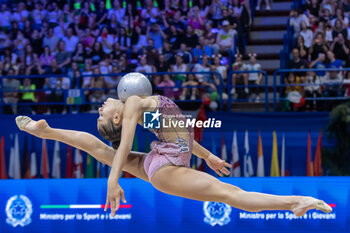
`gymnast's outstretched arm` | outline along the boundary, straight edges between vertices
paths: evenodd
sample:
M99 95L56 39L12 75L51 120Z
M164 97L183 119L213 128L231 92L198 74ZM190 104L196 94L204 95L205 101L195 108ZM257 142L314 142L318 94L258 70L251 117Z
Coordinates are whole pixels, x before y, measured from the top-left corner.
M219 176L228 175L230 174L230 171L226 169L231 167L232 166L225 161L216 156L209 151L194 140L193 143L193 148L192 152L198 157L204 159L209 167L216 172Z
M22 130L40 138L54 140L62 142L77 148L86 152L93 156L94 158L103 163L111 166L115 155L117 151L104 143L93 135L86 132L53 128L50 127L45 120L34 121L30 118L25 116L20 116L16 118L16 122L19 128ZM123 171L126 171L143 180L148 181L148 178L143 168L143 162L145 153L135 152L131 152L123 168Z

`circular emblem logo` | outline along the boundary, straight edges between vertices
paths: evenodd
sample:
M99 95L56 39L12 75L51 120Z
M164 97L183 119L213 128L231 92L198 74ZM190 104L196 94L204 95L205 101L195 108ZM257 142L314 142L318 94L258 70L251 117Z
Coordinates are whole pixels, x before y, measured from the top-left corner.
M204 202L203 208L204 214L205 215L204 222L208 223L209 225L214 226L217 224L221 226L228 224L231 220L230 218L230 214L232 210L232 207L226 204L218 202Z
M31 223L32 208L32 204L31 202L26 196L22 195L15 195L10 198L7 202L5 211L7 216L6 222L14 227L18 225L22 226L23 227Z

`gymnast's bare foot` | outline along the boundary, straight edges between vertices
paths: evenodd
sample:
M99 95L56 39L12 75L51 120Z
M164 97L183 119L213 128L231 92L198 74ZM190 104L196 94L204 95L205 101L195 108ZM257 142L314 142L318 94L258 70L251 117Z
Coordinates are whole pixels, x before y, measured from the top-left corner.
M16 123L19 129L21 130L29 133L40 138L45 138L45 136L47 132L50 128L46 121L47 120L43 120L35 121L30 118L31 117L23 116L20 116L16 117Z
M316 199L312 197L300 197L298 204L294 205L292 208L292 212L298 217L303 216L307 211L311 209L315 209L320 210L326 213L328 213L332 212L332 208L327 204L324 201Z

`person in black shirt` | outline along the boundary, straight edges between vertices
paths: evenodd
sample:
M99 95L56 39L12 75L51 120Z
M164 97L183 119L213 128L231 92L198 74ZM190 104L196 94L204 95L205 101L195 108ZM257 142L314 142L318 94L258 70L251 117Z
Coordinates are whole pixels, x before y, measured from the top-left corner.
M158 58L158 62L155 64L156 70L156 72L169 72L170 68L169 64L166 61L164 54L160 54Z
M301 69L305 68L306 64L306 62L305 60L300 58L300 53L298 48L294 48L292 51L292 60L289 61L288 66L289 69Z
M193 27L191 25L187 25L186 33L182 38L181 42L185 44L186 44L187 47L192 49L193 48L198 44L198 37L194 32Z
M341 34L340 32L337 37L335 37L331 46L330 50L335 54L335 58L338 59L345 61L348 58L349 54L349 48L348 43L343 36L342 32Z

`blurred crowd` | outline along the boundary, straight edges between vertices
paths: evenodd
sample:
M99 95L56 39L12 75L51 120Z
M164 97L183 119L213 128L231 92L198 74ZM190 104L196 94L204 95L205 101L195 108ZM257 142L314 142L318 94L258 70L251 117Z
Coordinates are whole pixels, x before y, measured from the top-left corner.
M152 0L136 1L114 0L59 0L55 1L41 0L28 0L26 1L1 1L0 18L0 71L2 75L13 76L17 74L18 78L3 78L3 102L7 104L3 112L12 114L23 113L66 113L66 107L60 104L49 106L26 105L17 107L16 103L29 103L46 102L61 103L65 101L64 90L75 88L85 88L85 100L96 104L82 106L81 110L95 112L98 104L108 97L116 97L116 87L121 76L110 76L106 75L137 71L145 73L158 72L207 72L212 71L220 73L224 85L226 84L230 57L245 55L245 43L250 22L249 1L239 0L168 0L160 1ZM208 98L215 102L218 96L211 94L218 91L221 80L218 75L201 74L179 75L153 75L151 79L154 90L173 99L192 100ZM256 83L260 76L239 75L246 85L249 81ZM259 69L252 60L253 67L241 67L238 59L236 69ZM44 75L48 78L25 78L26 75ZM235 94L237 89L233 88L230 94ZM237 77L231 78L235 85ZM250 90L245 87L244 91L248 94Z
M350 96L349 81L350 83L350 72L341 72L336 70L344 68L350 67L350 30L349 26L350 8L350 0L305 0L302 5L301 9L293 9L290 13L289 24L293 30L294 44L287 67L290 69L298 69L307 68L320 69L331 68L335 71L297 72L290 72L284 79L286 84L285 93L288 100L284 106L286 110L330 110L334 104L337 104L340 97L346 97ZM318 97L332 97L332 100L318 101ZM305 86L294 86L297 84L302 84Z

